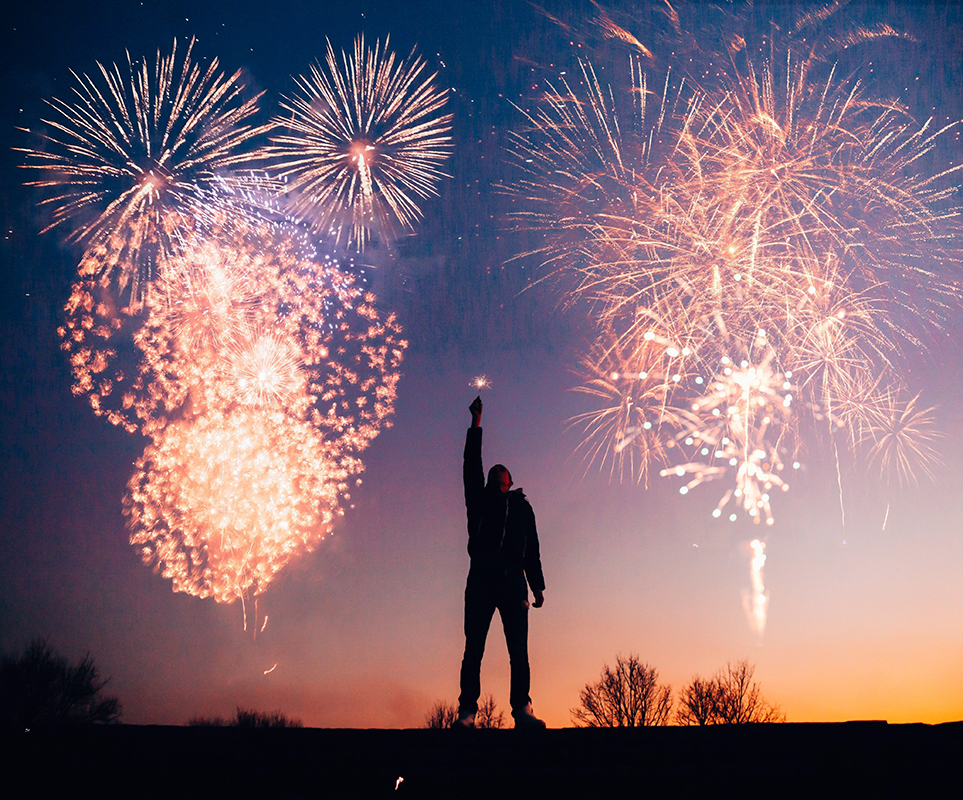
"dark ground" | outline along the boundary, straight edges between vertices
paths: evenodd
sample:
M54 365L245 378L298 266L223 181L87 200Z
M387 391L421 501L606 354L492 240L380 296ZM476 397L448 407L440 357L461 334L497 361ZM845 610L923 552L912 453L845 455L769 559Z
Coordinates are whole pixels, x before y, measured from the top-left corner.
M963 722L934 725L888 725L884 722L761 725L711 728L561 729L522 734L511 730L461 732L430 730L253 729L141 726L106 726L53 734L26 733L0 740L3 797L58 796L217 798L393 797L398 777L397 796L527 798L635 796L684 797L738 791L752 797L820 796L887 797L960 796L959 777L963 756Z

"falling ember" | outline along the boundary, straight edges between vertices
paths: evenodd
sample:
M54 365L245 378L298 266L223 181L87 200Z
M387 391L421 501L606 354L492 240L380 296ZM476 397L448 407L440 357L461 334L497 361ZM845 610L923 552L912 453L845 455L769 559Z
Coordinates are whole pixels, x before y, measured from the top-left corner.
M765 550L765 543L755 538L750 544L753 555L750 563L751 595L744 596L744 605L750 627L761 636L764 632L766 626L769 595L765 588L763 576L763 569L766 561Z
M274 671L275 671L278 665L276 662L273 666L266 670L264 670L263 675L267 675L270 674Z

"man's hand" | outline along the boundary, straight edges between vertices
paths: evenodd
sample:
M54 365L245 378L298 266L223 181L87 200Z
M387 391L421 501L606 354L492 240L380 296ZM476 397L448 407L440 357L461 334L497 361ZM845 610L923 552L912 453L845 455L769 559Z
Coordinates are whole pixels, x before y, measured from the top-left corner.
M540 608L544 603L544 595L543 591L539 590L533 590L534 599L533 608Z
M470 412L472 416L472 422L471 426L475 428L480 426L483 405L479 394L469 407Z

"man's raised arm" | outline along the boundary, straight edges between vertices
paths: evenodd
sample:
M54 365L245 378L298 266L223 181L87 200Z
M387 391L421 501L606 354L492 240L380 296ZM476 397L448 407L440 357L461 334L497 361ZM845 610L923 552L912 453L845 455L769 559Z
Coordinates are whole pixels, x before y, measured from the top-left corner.
M476 531L481 519L481 506L484 487L484 477L481 448L482 442L482 430L480 424L482 412L482 402L479 395L471 404L469 408L472 417L471 426L467 432L464 454L463 474L466 506L468 517L468 529L470 534Z

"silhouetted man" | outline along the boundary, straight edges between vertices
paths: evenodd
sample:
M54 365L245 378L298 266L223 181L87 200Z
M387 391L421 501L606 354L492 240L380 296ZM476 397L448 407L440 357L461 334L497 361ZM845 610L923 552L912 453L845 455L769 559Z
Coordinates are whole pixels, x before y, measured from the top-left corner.
M534 716L529 695L530 675L527 646L528 630L528 583L533 591L535 608L543 606L545 588L540 559L534 512L520 489L512 491L512 480L508 469L501 464L492 466L485 486L482 459L481 397L477 397L469 408L472 420L466 439L463 471L471 563L465 594L465 652L461 668L459 710L454 728L473 728L480 690L480 669L489 628L496 607L500 613L511 664L511 706L516 728L545 728L545 723Z

